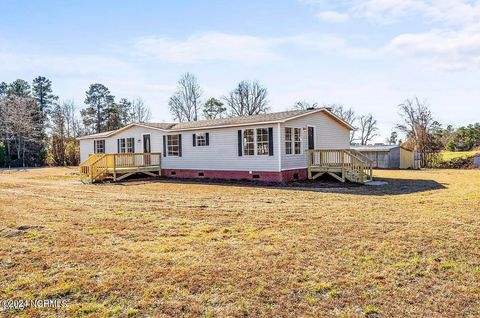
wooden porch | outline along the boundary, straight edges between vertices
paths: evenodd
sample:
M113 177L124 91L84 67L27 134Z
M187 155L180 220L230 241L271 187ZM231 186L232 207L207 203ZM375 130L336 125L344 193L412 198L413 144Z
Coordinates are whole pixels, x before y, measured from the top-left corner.
M316 149L308 151L308 179L316 179L324 174L328 174L342 182L348 181L362 183L373 180L372 167L373 163L369 158L357 151L352 149Z
M88 182L92 183L103 180L109 177L112 177L114 181L118 181L136 173L143 173L150 176L161 176L161 153L116 153L114 154L90 154L88 158L79 165L81 182Z

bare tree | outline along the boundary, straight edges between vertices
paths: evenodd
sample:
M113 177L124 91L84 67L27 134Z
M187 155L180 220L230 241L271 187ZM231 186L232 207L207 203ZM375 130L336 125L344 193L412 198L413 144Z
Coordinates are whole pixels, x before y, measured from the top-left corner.
M131 109L132 107L132 122L136 122L141 123L149 122L151 118L151 111L149 107L145 104L142 98L138 98L131 102L132 104Z
M401 118L403 119L403 123L396 125L397 129L405 133L408 141L410 141L414 146L415 150L419 152L421 156L421 162L422 166L430 166L436 161L436 154L439 150L439 146L435 139L433 132L439 124L434 119L431 111L425 102L420 102L416 96L413 100L408 99L403 103L399 105Z
M360 140L361 145L366 145L371 141L372 141L375 136L378 136L377 131L378 131L377 122L373 117L371 113L367 115L361 115L358 120L359 124Z
M198 84L196 77L192 74L187 72L181 76L177 84L177 90L169 101L169 105L170 111L174 118L176 120L180 122L189 121L197 121L199 117L199 109L201 106L200 98L202 94L202 90Z
M222 97L227 103L231 116L247 116L265 113L269 111L267 96L268 92L266 88L261 85L258 81L241 81L235 89L228 94L230 95Z
M331 110L331 112L353 127L353 129L350 135L350 143L353 143L356 139L356 133L358 130L358 128L356 124L358 118L352 108L346 108L342 105L333 104L331 105L325 105L324 107Z
M10 144L13 148L12 152L15 152L17 163L25 167L28 163L33 161L29 159L37 155L34 150L30 151L29 147L34 146L40 142L42 137L42 123L35 119L41 111L39 105L35 99L28 97L21 97L13 95L0 101L0 109L2 109L2 118L0 121L0 130L6 139L6 142Z

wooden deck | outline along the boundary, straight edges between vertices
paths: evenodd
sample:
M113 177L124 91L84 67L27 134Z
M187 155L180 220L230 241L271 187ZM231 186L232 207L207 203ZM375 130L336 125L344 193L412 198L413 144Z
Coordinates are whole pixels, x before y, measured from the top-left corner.
M324 174L328 174L342 182L348 180L352 182L363 183L373 180L372 167L372 161L367 157L356 150L348 149L316 149L308 151L308 179L315 179Z
M150 176L159 176L161 173L161 153L117 153L115 154L90 154L86 160L80 164L80 177L83 182L90 182L92 183L104 180L105 178L112 177L114 181L119 181L135 173L143 173Z

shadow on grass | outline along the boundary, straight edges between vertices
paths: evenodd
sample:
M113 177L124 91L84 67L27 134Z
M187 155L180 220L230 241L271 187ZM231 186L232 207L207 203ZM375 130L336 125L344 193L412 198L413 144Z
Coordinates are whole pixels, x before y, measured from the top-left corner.
M287 190L334 193L340 193L358 195L371 195L375 196L408 194L434 190L438 190L445 189L447 184L441 184L433 180L411 179L375 178L375 181L387 182L383 185L366 185L348 182L342 183L326 175L316 180L309 180L286 183L268 182L262 182L246 180L197 179L179 179L160 177L162 178L147 178L139 176L134 176L130 177L123 182L115 183L122 186L133 186L138 184L137 181L152 183L185 184L197 184L203 186L215 185L216 186L229 186Z

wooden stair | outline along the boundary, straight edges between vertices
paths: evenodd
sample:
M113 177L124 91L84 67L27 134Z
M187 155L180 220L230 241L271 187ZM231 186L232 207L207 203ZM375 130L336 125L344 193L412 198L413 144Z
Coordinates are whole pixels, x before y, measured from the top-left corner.
M328 174L342 182L348 181L358 183L364 183L373 180L372 167L373 163L369 158L357 151L352 149L315 149L308 151L308 178L313 180L324 174Z
M136 173L142 173L151 176L158 177L161 173L161 153L116 153L112 154L90 154L88 158L79 165L80 175L80 181L90 183L100 182L111 176L114 181L118 181Z

